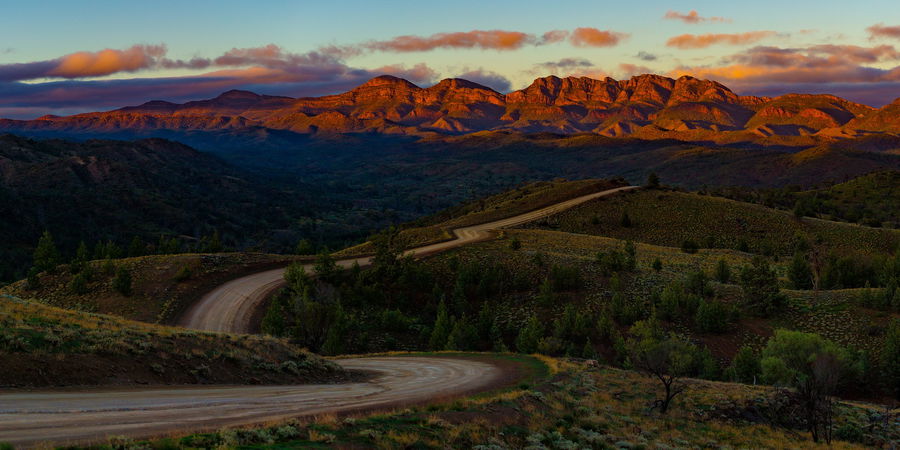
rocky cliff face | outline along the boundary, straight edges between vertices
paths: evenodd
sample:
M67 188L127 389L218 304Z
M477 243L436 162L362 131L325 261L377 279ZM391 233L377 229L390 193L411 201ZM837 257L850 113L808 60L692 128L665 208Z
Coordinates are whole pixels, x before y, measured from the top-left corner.
M108 133L126 131L147 134L160 131L278 130L304 134L370 132L424 136L501 130L527 132L592 133L615 137L662 138L713 141L721 143L767 140L785 144L805 144L816 141L878 133L900 133L900 103L896 102L878 110L829 95L787 95L775 98L739 96L720 83L686 76L676 79L655 75L639 75L628 80L546 77L537 79L528 87L505 95L473 82L461 79L447 79L425 89L393 76L379 76L347 92L329 96L296 99L261 95L245 91L229 91L213 99L178 104L158 101L112 111L62 117L48 116L29 121L0 120L0 130L20 132Z

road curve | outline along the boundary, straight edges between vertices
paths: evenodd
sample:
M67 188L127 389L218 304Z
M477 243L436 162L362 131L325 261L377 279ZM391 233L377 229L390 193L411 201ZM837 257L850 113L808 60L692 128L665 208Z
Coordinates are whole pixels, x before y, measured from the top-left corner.
M187 311L176 324L184 327L212 331L246 333L252 329L251 319L255 310L272 292L283 284L284 267L238 278L222 285L206 294ZM491 231L523 224L542 218L547 217L594 199L637 188L636 186L627 186L599 192L579 197L530 212L504 219L477 225L458 228L452 231L456 239L407 250L404 255L423 256L492 238ZM340 260L336 263L343 267L351 267L356 263L363 267L371 264L371 257L363 257ZM307 270L312 271L312 265L308 265Z
M370 371L375 374L370 381L346 384L274 386L177 387L138 389L24 392L0 394L0 441L23 447L30 447L49 442L60 444L105 441L109 435L141 438L217 429L226 426L255 424L298 417L395 407L487 389L501 382L504 375L501 368L486 362L445 357L371 357L337 360L345 369Z

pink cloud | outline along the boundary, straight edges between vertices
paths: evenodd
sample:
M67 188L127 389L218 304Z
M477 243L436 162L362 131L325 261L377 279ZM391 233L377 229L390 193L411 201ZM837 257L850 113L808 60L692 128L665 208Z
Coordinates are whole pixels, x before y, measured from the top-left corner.
M701 17L696 10L692 10L685 14L670 9L664 16L664 19L675 20L679 20L685 23L690 24L715 23L728 23L732 22L732 19L721 17Z
M604 47L615 46L622 40L630 36L626 33L623 33L606 30L600 30L596 28L584 27L577 28L571 33L570 41L574 46L581 47Z
M870 35L869 39L874 40L878 38L895 38L900 39L900 26L886 26L882 24L877 24L871 26L866 29Z
M754 43L777 34L775 31L753 31L749 32L732 34L705 34L701 35L687 34L680 35L669 39L666 44L668 47L675 47L683 49L696 49L705 48L715 44L742 45Z
M467 32L440 33L425 37L409 35L401 36L386 41L372 41L361 45L370 50L397 52L417 52L428 51L443 48L468 49L475 48L497 50L516 50L527 44L535 44L535 37L529 34L515 31L493 30L476 30Z

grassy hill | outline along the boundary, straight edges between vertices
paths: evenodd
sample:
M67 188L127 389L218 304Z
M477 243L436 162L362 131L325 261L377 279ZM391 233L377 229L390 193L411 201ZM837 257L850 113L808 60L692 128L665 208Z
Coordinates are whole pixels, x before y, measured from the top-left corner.
M116 317L62 309L3 295L0 299L0 350L4 366L0 373L0 387L41 387L62 386L160 384L220 384L275 383L285 384L344 380L348 376L336 365L278 339L267 337L200 332L127 320Z
M821 241L827 249L845 253L892 253L900 242L900 232L895 231L806 218L798 219L791 212L769 208L759 205L685 192L658 190L642 190L592 201L530 226L573 233L606 236L674 247L680 246L686 241L695 241L700 247L734 249L745 245L747 250L754 253L784 256L794 254L801 240L809 242ZM629 223L622 223L627 213Z
M452 230L456 228L480 224L518 215L581 196L626 185L624 180L608 180L590 179L570 181L557 179L552 181L531 183L518 188L471 202L467 202L401 226L400 236L407 247L415 247L452 239ZM370 242L365 243L336 252L334 256L345 256L372 253L373 248Z

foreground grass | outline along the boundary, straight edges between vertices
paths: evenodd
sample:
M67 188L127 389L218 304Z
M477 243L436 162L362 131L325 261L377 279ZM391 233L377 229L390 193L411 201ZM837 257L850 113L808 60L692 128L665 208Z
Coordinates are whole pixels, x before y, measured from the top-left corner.
M308 422L294 420L261 428L235 429L152 442L133 443L117 440L99 448L325 448L476 448L480 449L539 448L817 448L805 431L770 424L764 417L774 406L772 399L775 392L772 388L685 379L689 390L676 400L674 409L664 416L649 407L659 390L656 382L635 372L591 365L582 362L542 358L548 375L536 382L484 395L385 413L356 417L323 416ZM860 448L896 445L900 437L900 422L886 410L866 405L839 404L835 421L836 439L831 448Z
M345 374L338 366L319 357L274 338L195 331L126 320L115 317L67 310L3 295L0 299L0 353L4 367L0 372L0 386L36 387L78 385L189 384L222 383L287 383L340 380Z

